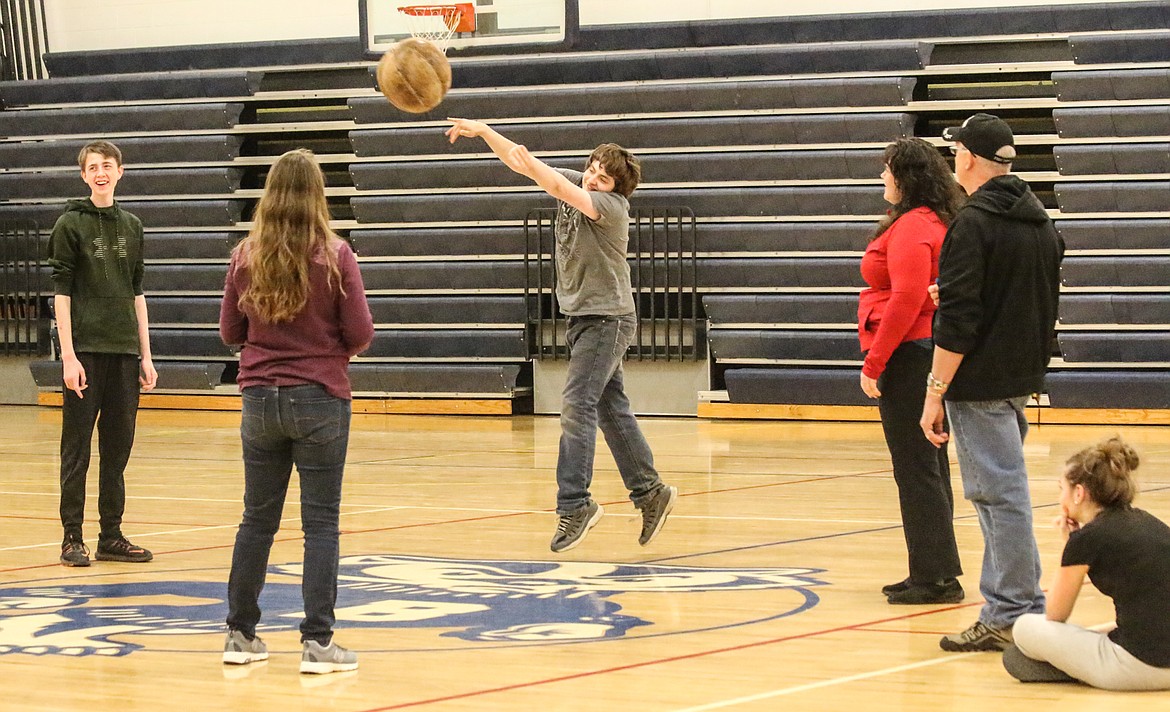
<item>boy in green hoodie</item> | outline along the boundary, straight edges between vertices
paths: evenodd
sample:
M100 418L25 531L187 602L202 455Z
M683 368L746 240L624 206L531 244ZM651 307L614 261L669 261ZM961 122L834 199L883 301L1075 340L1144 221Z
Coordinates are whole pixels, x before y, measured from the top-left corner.
M107 140L87 143L78 156L81 176L92 192L88 199L69 201L65 213L57 220L50 238L49 259L55 291L54 306L62 365L64 389L60 479L61 485L60 514L64 532L60 562L67 566L90 566L89 552L82 539L86 484L94 425L98 427L100 535L95 559L108 561L147 562L153 558L149 551L130 543L120 531L125 502L124 472L133 443L140 390L152 390L158 377L150 353L146 302L143 293L143 228L139 218L119 208L113 195L123 172L121 151Z

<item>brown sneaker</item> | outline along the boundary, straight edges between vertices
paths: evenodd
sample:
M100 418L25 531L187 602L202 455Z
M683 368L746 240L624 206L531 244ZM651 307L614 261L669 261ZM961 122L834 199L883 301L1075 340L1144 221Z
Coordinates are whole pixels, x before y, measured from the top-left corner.
M657 536L673 508L678 492L677 488L673 486L665 486L656 493L652 499L644 504L641 508L643 523L638 543L643 546L647 545Z

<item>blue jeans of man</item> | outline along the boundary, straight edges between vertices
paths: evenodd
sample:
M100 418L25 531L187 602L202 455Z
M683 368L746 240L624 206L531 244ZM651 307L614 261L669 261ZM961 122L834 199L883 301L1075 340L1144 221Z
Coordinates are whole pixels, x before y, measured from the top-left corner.
M636 331L635 315L617 316L574 316L569 318L567 339L571 352L560 420L562 429L557 467L557 512L563 516L589 503L598 428L600 428L632 500L639 508L664 486L654 466L652 452L638 424L624 390L622 361Z
M265 581L270 551L279 525L294 463L299 475L304 551L302 589L305 617L300 627L302 641L312 639L325 646L332 640L339 559L339 513L344 465L349 437L351 402L334 397L317 385L255 386L243 389L241 433L245 475L244 514L236 537L228 588L229 610L227 625L253 637L261 616L259 597Z
M1027 396L987 401L946 401L946 411L954 434L965 498L973 503L978 516L985 543L979 590L986 601L978 617L987 626L998 629L1010 628L1018 617L1027 613L1044 613L1045 597L1039 586L1041 567L1033 526L1031 502L1022 444L1029 428L1023 411Z

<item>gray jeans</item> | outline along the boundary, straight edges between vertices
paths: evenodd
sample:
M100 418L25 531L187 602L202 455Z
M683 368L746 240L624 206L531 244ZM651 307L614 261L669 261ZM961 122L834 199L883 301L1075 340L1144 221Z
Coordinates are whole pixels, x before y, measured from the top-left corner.
M1094 687L1116 691L1163 690L1170 689L1170 668L1159 668L1144 663L1108 638L1106 634L1071 624L1047 620L1042 614L1026 614L1016 620L1013 630L1014 641L1021 652L1032 659L1045 661L1069 675Z
M653 463L653 455L640 429L624 391L622 361L635 333L636 324L635 315L569 317L567 337L571 352L560 420L562 429L557 467L557 513L567 514L589 503L598 426L602 432L633 503L641 508L663 485Z

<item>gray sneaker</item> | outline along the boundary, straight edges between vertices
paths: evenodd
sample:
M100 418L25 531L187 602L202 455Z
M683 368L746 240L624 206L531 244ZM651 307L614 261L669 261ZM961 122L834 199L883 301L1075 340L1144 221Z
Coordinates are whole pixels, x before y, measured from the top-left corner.
M677 488L673 486L665 486L656 493L653 498L641 507L643 521L641 533L638 541L641 546L648 545L659 533L673 507L678 494Z
M558 526L550 545L551 551L558 553L570 550L580 544L588 532L597 524L603 513L603 508L591 499L587 504L568 514L559 516Z
M314 640L306 640L303 644L303 651L300 666L300 672L307 674L320 674L356 670L358 666L357 656L354 652L344 648L331 641L328 646L322 646Z
M998 629L988 626L981 621L976 621L972 626L957 634L944 636L940 640L940 649L951 652L984 652L1003 651L1014 643L1011 628Z
M269 656L266 645L258 636L249 640L242 631L229 629L226 636L222 661L226 664L241 665L259 661L267 660Z

